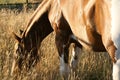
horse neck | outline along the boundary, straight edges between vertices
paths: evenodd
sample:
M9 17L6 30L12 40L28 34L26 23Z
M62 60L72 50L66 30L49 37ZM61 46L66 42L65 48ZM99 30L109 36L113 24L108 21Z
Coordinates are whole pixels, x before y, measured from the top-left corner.
M45 37L49 35L47 34L50 34L53 30L49 21L48 16L48 12L47 10L44 14L43 13L41 17L39 17L39 19L30 26L28 27L27 28L24 33L23 35L24 39L26 45L29 45L30 43L31 49L33 47L37 47L35 46L39 47L40 44Z

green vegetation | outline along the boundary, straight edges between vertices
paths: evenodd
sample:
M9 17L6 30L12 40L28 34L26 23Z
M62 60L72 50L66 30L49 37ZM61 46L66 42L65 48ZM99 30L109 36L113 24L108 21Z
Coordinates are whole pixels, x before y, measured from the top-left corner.
M1 10L0 13L0 80L61 80L61 78L59 72L59 60L57 50L56 50L54 38L55 38L54 33L50 34L42 43L42 45L39 50L40 54L40 62L28 72L19 74L17 71L16 74L12 75L10 75L11 71L11 68L13 60L14 45L16 41L15 40L12 36L11 32L13 31L18 34L19 34L19 29L23 29L27 28L25 27L29 19L33 12L33 10L26 12L24 11L19 13L16 11L5 10ZM112 80L112 63L107 53L102 53L88 52L83 49L83 53L80 58L78 66L78 68L76 71L76 73L71 73L71 76L69 80Z

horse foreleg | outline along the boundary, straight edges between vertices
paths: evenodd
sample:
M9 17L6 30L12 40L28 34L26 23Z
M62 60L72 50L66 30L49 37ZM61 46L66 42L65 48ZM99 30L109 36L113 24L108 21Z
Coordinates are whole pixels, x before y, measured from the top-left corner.
M59 55L60 59L60 73L62 77L63 75L64 79L68 79L69 73L70 73L69 60L68 62L69 56L69 43L68 45L65 39L65 37L64 37L60 34L56 34L56 39L55 37L56 45ZM66 39L68 39L67 37Z
M113 80L120 80L120 46L118 46L119 44L116 45L117 42L116 42L110 39L108 41L106 37L104 39L103 37L103 42L105 46L105 47L109 54L112 60L113 64Z
M74 43L73 47L72 48L72 55L70 65L73 71L75 71L77 67L78 62L80 54L81 54L82 46L78 41L76 37L72 34L73 35L70 35L69 41L71 42L69 43Z
M70 65L73 71L75 71L77 67L78 62L80 54L82 53L80 53L81 51L81 47L79 47L75 44L74 43L72 50L72 56L70 64L71 63Z
M120 80L120 50L113 45L112 45L107 48L107 49L110 56L113 62L113 74L112 72L113 76L113 80Z

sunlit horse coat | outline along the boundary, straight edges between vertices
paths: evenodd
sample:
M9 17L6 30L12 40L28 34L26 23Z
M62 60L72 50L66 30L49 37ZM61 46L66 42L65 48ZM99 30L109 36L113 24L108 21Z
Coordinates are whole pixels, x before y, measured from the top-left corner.
M82 45L84 47L87 49L97 51L104 51L106 50L109 54L113 62L113 80L120 80L120 21L120 0L57 0L62 10L62 12L65 18L70 26L71 29L73 33L77 38ZM81 41L82 40L84 41Z

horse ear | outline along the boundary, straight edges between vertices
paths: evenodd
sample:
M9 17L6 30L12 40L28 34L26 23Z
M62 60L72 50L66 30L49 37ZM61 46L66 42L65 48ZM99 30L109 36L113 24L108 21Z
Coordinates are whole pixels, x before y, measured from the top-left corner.
M21 38L18 36L13 32L12 33L14 38L19 42L21 42Z
M19 31L21 36L22 35L24 31L20 29Z

